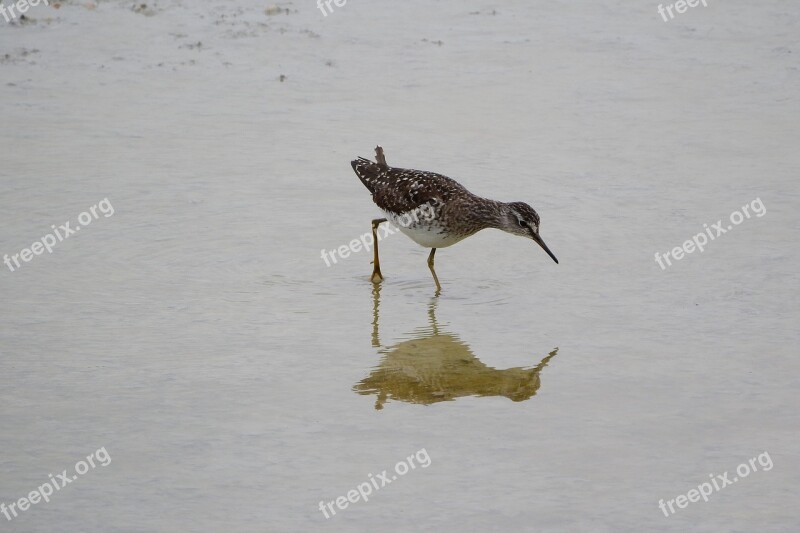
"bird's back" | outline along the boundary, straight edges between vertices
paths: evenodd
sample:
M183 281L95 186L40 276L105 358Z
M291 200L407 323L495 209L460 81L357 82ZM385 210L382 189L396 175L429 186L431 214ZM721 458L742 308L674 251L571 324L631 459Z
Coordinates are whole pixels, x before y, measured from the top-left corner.
M456 181L443 175L431 172L393 167L379 164L363 158L359 158L351 162L352 168L363 184L372 194L374 201L379 208L386 212L397 214L408 212L427 203L435 206L447 204L458 198L472 198L472 194Z

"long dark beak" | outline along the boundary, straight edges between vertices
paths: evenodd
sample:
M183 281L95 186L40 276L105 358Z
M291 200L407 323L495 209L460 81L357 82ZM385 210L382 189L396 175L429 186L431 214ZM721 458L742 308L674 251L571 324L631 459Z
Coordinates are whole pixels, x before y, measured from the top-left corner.
M558 260L550 250L540 236L531 229L530 231L533 239L536 243L540 245L545 252L558 264Z

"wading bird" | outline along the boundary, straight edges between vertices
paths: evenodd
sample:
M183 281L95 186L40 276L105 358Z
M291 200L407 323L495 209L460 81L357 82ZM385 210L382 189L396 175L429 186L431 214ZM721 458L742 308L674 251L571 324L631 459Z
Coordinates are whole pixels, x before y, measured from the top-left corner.
M417 244L432 249L427 260L438 291L442 288L434 269L434 256L436 249L450 246L486 228L496 228L512 234L533 240L558 264L557 259L539 235L540 217L532 207L522 202L505 203L480 197L472 193L453 179L437 173L387 166L382 147L375 148L377 163L361 157L351 162L352 167L359 179L372 194L373 201L385 213L387 218L373 219L372 224L374 255L372 280L375 284L383 279L380 269L377 230L380 224L389 220ZM432 207L434 216L421 218L415 215L425 205Z

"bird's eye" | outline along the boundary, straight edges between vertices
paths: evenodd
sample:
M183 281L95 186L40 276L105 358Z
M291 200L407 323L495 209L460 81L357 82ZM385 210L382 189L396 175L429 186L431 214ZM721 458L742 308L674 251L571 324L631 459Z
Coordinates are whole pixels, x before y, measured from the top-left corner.
M518 223L520 227L526 227L527 225L525 221L521 219L518 219Z

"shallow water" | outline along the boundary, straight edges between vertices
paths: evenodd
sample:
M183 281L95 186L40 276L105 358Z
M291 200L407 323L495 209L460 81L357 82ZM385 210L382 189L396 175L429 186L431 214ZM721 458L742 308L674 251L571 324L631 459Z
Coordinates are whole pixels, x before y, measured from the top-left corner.
M102 446L112 458L10 521L0 520L9 531L417 531L797 530L798 450L798 194L797 11L780 1L710 3L664 24L652 6L608 0L589 4L559 2L346 4L324 18L312 3L291 3L289 14L267 15L259 2L160 4L148 14L133 13L125 3L31 9L37 23L15 28L0 21L1 207L0 253L13 255L105 198L115 209L12 272L1 264L0 502L14 502ZM320 255L366 233L378 212L348 164L355 156L371 157L375 143L383 144L390 165L444 172L484 197L530 202L542 216L542 235L561 263L556 265L533 242L489 230L435 254L443 292L436 298L424 250L399 233L380 242L384 282L377 290L369 281L371 254L362 250L328 267ZM657 506L766 451L774 463L666 518ZM663 271L653 259L758 198L766 208ZM327 519L318 503L333 501L424 448L430 460Z

